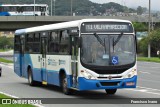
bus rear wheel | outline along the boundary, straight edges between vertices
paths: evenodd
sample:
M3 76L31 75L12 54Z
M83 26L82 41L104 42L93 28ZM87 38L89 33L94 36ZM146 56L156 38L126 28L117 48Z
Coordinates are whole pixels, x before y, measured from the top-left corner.
M106 93L112 95L116 93L117 89L105 89Z
M71 94L71 90L67 87L68 82L67 84L67 78L65 74L63 74L62 77L61 81L62 89L64 94L69 95Z
M30 86L35 86L36 85L36 81L33 80L33 76L31 68L29 68L28 71L28 82Z

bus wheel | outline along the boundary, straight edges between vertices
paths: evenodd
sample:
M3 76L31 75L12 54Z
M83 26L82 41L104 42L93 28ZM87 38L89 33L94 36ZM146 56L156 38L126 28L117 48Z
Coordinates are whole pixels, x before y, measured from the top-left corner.
M36 83L33 79L32 71L31 68L29 68L28 73L28 82L30 86L32 86L36 85Z
M117 90L118 89L105 89L106 93L109 94L115 94Z
M71 94L71 92L69 88L68 90L67 83L67 78L65 74L63 75L61 80L63 93L67 95Z

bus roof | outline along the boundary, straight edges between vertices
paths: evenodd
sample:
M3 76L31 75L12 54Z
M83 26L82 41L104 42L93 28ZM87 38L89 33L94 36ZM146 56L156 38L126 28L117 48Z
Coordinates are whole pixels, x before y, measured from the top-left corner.
M46 4L0 4L0 6L35 6L33 5L38 6L49 6Z
M78 27L82 24L80 23L87 22L124 22L131 23L131 22L127 20L113 19L81 19L83 20L79 20L73 21L65 22L53 24L40 26L34 27L23 29L16 30L15 33L17 35L28 33L36 32L45 31L60 29L67 28L76 27Z

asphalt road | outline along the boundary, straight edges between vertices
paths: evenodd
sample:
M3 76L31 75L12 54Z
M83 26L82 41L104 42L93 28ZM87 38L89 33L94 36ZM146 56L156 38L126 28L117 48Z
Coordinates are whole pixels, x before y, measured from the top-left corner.
M19 97L19 98L88 98L84 100L88 100L89 101L93 99L90 99L94 97L99 98L96 100L100 100L104 98L114 98L160 98L160 64L156 63L140 62L138 62L138 84L136 89L119 89L115 95L106 95L105 90L91 91L78 92L74 95L67 96L62 93L60 88L53 86L40 86L32 87L28 85L28 83L27 79L24 79L19 77L15 74L13 70L13 66L3 65L1 65L3 69L3 73L1 78L0 76L0 92L8 93L8 94ZM159 107L160 105L158 104L135 104L137 105L131 104L77 104L79 105L71 104L48 104L50 105L45 104L42 106L51 107L55 106L58 107L70 107L74 106L81 107L87 106L98 107L104 107L108 106L113 107L126 107L131 106L135 107L136 106L143 107L150 106L155 107ZM73 100L74 103L74 99Z

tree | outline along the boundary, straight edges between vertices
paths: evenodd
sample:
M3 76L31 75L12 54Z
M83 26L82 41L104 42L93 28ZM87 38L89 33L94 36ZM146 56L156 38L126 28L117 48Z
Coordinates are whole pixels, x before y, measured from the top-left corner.
M145 23L133 22L133 25L136 31L147 31L147 29L148 29L146 24Z
M149 44L148 39L149 38L145 37L143 38L139 41L138 42L138 54L142 54L143 56L147 56L147 53L148 49L147 51L148 47L148 42Z
M149 35L150 36L145 37L138 42L138 53L141 53L145 56L147 56L147 49L149 42L151 45L151 56L158 56L156 55L158 50L160 50L160 29L156 29L156 30L151 31Z
M149 36L148 38L150 43L151 43L152 53L154 55L156 55L156 53L159 49L160 51L160 29L158 29L153 31L152 31Z
M140 15L142 15L143 11L143 8L140 6L138 6L137 10L137 14Z
M0 47L1 49L5 49L8 44L9 46L9 40L5 37L0 37Z

